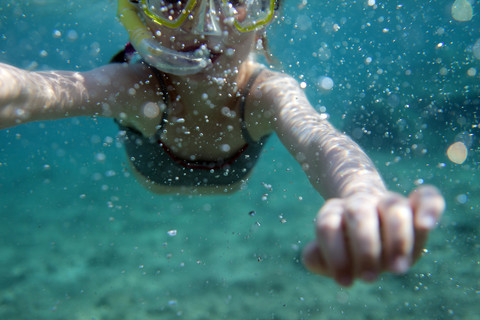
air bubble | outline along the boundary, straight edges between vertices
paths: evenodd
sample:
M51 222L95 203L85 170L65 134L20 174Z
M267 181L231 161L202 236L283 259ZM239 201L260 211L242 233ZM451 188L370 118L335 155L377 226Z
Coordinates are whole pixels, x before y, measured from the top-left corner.
M221 148L221 151L226 152L230 151L231 148L229 144L222 144L220 148Z
M465 204L467 202L468 198L466 194L460 194L456 196L456 201L460 204Z
M317 86L322 89L327 91L332 89L334 86L334 82L332 78L326 76L322 76L318 78L317 82Z
M151 102L147 102L143 107L142 111L145 117L152 119L156 118L160 113L160 108L157 103Z
M75 41L78 40L78 33L74 30L69 30L67 33L67 39L71 41Z
M95 160L101 162L105 161L106 159L106 155L104 153L100 152L95 155Z
M467 75L471 77L472 77L476 76L477 72L476 68L472 68L474 67L470 68L467 71Z
M473 46L472 50L475 57L480 60L480 39L478 39Z
M450 161L457 164L463 164L467 158L468 154L468 150L465 144L464 143L459 141L460 142L456 142L449 146L447 150L447 155Z
M453 4L451 8L451 13L453 18L457 21L464 22L469 21L472 19L473 15L473 10L472 6L468 0L456 0Z
M61 31L60 31L56 29L56 31L55 29L52 33L52 36L55 38L60 38L62 35Z

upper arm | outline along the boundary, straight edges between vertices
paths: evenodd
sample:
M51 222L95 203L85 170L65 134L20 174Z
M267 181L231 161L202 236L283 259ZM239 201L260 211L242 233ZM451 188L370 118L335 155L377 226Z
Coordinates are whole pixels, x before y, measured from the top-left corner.
M269 124L272 130L274 130L290 152L295 155L305 149L309 149L311 143L316 143L320 139L330 132L336 131L327 120L327 115L318 113L311 105L304 92L300 87L297 81L288 75L282 73L267 71L264 78L256 88L259 99L263 109L263 116Z
M81 115L95 115L125 119L137 117L142 105L150 101L155 101L162 100L158 93L159 88L158 81L149 68L143 64L110 64L90 71L83 74L83 81L86 94L82 102L85 107L81 112L86 113Z
M264 68L258 76L251 89L246 104L245 120L251 136L257 140L263 136L273 131L287 135L287 130L295 119L288 118L289 111L292 107L297 108L301 108L304 113L306 112L314 115L318 115L306 98L303 91L299 86L296 80L285 74ZM255 69L261 68L259 64L253 64L250 68L252 74Z

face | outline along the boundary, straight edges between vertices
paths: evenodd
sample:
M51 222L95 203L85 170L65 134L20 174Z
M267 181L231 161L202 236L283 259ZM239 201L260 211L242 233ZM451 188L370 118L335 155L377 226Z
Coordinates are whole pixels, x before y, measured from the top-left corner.
M254 47L258 30L244 32L240 32L234 24L232 18L224 14L224 10L215 9L216 14L210 16L211 4L216 1L203 0L199 0L192 9L190 13L181 24L181 25L175 28L168 27L155 21L143 9L140 3L137 11L140 12L146 24L155 36L156 40L162 46L179 52L192 53L201 48L207 49L210 56L211 64L201 72L203 73L215 74L221 77L221 73L227 73L234 69L238 69L241 63L247 59ZM244 19L247 12L239 6L235 12L235 19L241 23Z

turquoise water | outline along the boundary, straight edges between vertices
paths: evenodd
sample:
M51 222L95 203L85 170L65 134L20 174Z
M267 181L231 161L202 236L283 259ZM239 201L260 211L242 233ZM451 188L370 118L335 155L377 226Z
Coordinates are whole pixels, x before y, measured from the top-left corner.
M480 296L479 218L480 200L478 183L480 95L479 16L465 23L453 20L450 11L451 1L380 3L374 8L365 1L287 1L281 25L274 24L269 31L271 50L280 62L278 66L305 83L310 100L317 108L326 108L333 123L351 134L371 155L392 190L406 193L422 182L435 184L443 191L449 207L430 239L425 257L404 276L385 274L375 284L356 283L351 289L340 288L330 279L309 274L299 262L300 249L313 238L312 219L324 201L313 191L299 167L275 137L271 139L246 189L231 196L216 197L161 196L148 193L131 177L125 165L125 155L112 120L84 118L32 123L0 132L0 319L375 319L478 319ZM24 68L85 70L102 65L127 42L127 35L115 19L116 1L101 0L89 2L48 0L26 1L0 1L0 61ZM467 159L461 166L450 162L446 154L447 147L457 140L470 147ZM335 84L331 90L320 89L320 78L329 76ZM472 8L478 14L480 7L477 1Z

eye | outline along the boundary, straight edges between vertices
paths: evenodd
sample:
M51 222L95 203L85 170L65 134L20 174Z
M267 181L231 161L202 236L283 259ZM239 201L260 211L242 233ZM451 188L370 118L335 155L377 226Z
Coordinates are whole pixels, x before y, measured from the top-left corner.
M148 5L152 5L157 7L174 5L181 6L185 5L188 1L186 0L155 0L157 1L152 0L147 2ZM138 0L134 0L137 1L138 3Z
M232 5L232 7L236 8L244 5L244 0L243 1L241 0L229 0L231 1L227 1Z

